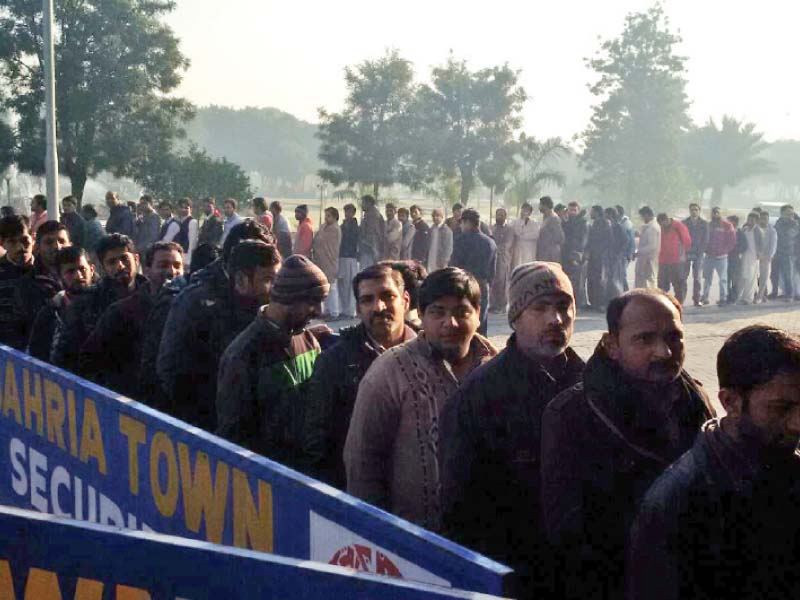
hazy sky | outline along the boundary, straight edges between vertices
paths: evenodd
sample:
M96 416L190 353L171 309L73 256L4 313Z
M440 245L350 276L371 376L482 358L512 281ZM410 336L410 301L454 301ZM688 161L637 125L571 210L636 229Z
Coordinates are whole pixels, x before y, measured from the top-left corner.
M182 41L182 50L193 62L179 91L198 105L273 106L314 122L318 106L338 111L344 99L343 67L382 55L386 48L396 48L413 63L419 80L427 80L430 66L443 63L451 49L474 69L506 63L521 71L521 80L530 98L525 107L525 131L540 137L559 136L570 138L586 126L594 99L586 88L593 76L582 61L597 51L601 40L620 34L626 13L647 9L653 2L645 0L489 0L407 0L400 2L329 0L178 0L178 8L168 19ZM692 117L699 122L726 113L755 122L768 138L800 137L800 84L796 30L800 17L800 3L795 0L665 0L672 28L679 30L684 40L679 49L688 59L688 87Z

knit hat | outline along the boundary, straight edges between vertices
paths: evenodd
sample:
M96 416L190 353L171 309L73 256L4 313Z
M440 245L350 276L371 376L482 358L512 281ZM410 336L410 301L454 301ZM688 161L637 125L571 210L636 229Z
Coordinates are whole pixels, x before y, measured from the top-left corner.
M305 256L294 254L285 259L276 277L270 292L270 298L277 303L287 305L303 301L322 301L328 294L330 286L326 277L321 269Z
M558 263L538 261L519 265L512 271L509 292L509 303L508 320L511 325L529 305L541 297L549 294L560 293L568 295L574 299L572 284Z

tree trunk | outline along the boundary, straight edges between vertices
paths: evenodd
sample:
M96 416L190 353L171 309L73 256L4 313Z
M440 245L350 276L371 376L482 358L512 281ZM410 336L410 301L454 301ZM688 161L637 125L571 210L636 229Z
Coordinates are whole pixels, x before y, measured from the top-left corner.
M459 166L459 170L461 174L460 202L465 208L468 204L470 192L473 186L474 178L473 171L470 166Z
M78 207L80 209L82 205L82 198L87 180L87 174L85 170L78 170L78 172L71 172L69 175L71 186L71 195L76 198Z
M489 215L489 226L491 227L493 220L493 208L494 190L494 186L490 186L490 192Z
M373 183L373 195L376 201L377 202L379 194L379 183L375 182L377 183Z

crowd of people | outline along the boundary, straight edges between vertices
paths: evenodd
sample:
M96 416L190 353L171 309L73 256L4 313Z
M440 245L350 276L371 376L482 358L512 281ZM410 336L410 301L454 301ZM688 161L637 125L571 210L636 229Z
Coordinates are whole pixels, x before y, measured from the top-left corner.
M620 208L591 207L589 223L577 202L561 208L546 197L540 200L541 221L534 221L529 204L512 224L502 208L490 230L475 211L456 206L449 220L436 208L427 224L419 207L385 206L385 219L371 196L363 197L360 224L355 205L325 211L325 222L315 233L305 205L297 206L294 237L278 202L254 201L255 217L241 218L234 200L224 201L224 219L212 198L204 201L205 220L195 222L190 201L179 201L177 218L168 204L143 196L135 211L108 193L110 214L103 233L91 225L97 217L68 198L59 222L41 216L44 204L35 199L31 218L6 213L0 221L0 341L314 477L514 568L517 598L616 598L641 599L789 597L799 591L800 489L800 339L767 326L750 326L731 335L718 354L717 366L724 417L719 418L702 385L685 370L683 307L690 272L696 305L706 304L714 273L719 279L721 302L763 302L774 261L772 294L793 299L798 224L788 205L773 228L763 214L751 214L741 231L715 208L708 223L695 205L684 222L642 207L639 234ZM606 311L607 331L586 363L570 348L577 308L585 304ZM484 335L488 309L505 313L513 333L501 351ZM353 315L358 323L334 333L320 318ZM636 287L627 291L625 272L635 260Z

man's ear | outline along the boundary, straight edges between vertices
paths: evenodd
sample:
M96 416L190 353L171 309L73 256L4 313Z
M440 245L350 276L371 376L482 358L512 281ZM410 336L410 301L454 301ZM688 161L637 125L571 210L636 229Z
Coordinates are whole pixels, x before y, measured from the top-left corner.
M620 349L618 336L606 331L601 338L601 342L602 346L606 351L609 357L613 360L618 360L620 352Z
M736 417L742 416L744 403L744 399L742 395L734 389L728 388L723 388L719 390L718 395L719 400L726 412L727 416Z
M408 291L404 290L403 294L404 304L404 312L408 312L408 311L410 307L410 295Z

